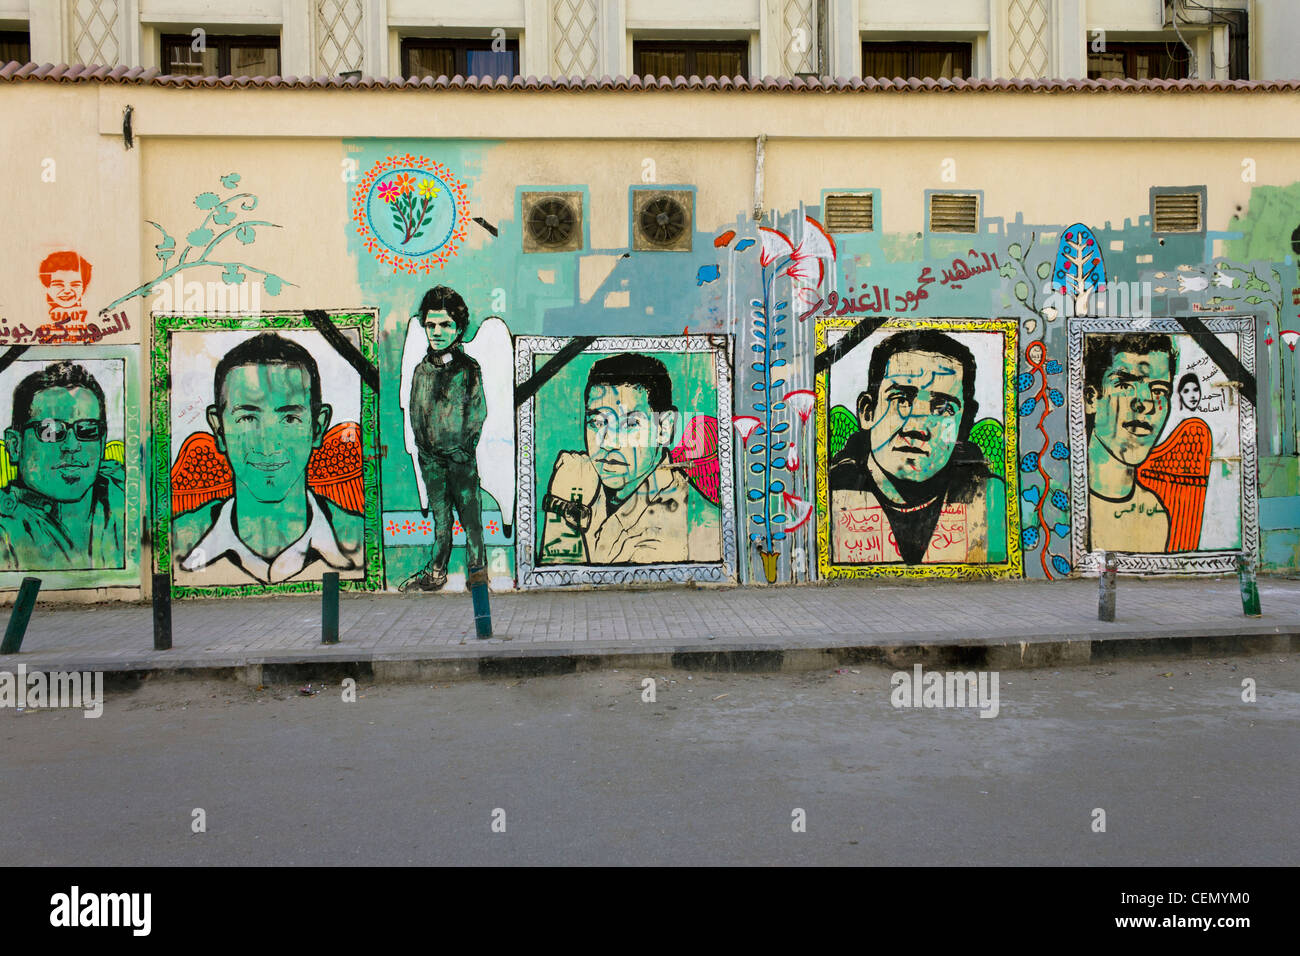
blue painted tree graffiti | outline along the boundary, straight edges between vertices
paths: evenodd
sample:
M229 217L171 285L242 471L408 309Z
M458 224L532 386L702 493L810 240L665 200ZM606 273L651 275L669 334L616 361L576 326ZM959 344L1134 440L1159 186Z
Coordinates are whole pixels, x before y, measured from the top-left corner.
M1066 229L1060 241L1053 271L1054 287L1061 295L1074 297L1074 315L1083 315L1087 313L1089 296L1095 291L1104 290L1106 281L1105 267L1100 247L1091 229L1079 222Z
M783 436L790 426L786 421L774 422L774 414L785 409L785 402L774 399L773 392L785 384L785 378L775 378L788 361L779 355L789 344L785 341L788 301L774 301L776 279L796 258L790 240L777 231L763 228L763 246L761 256L763 297L751 301L752 333L756 341L750 348L758 356L751 366L762 377L750 387L761 395L751 404L760 422L749 435L757 440L746 449L755 459L748 464L752 474L761 476L762 487L750 489L746 497L754 503L762 502L762 510L749 514L751 523L762 530L752 530L748 538L759 550L768 584L776 581L777 543L785 539L787 519L780 496L785 490L785 482L774 475L774 470L785 468L787 443Z

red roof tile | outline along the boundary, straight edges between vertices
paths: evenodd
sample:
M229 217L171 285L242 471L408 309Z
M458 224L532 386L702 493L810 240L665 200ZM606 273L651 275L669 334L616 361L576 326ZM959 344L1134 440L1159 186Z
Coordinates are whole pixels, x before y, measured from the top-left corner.
M1014 91L1047 92L1106 91L1131 92L1300 92L1300 80L1261 81L993 79L909 79L766 77L760 79L697 77L576 77L452 78L398 79L363 77L203 77L164 75L157 68L20 64L13 60L0 68L0 81L99 82L184 88L247 88L326 89L341 88L394 89L545 90L711 90L809 92L892 91L995 92Z

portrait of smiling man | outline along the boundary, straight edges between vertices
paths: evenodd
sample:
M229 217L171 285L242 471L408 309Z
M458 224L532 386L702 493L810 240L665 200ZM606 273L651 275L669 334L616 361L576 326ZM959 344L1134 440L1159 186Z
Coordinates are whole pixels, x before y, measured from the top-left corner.
M1137 481L1137 469L1146 461L1159 440L1170 413L1178 355L1169 334L1096 334L1085 337L1083 391L1087 446L1090 548L1136 552L1165 552L1170 526L1168 511L1156 495Z
M1005 495L1001 480L992 475L980 446L969 440L978 409L975 393L976 365L971 349L951 336L933 329L900 331L881 340L870 355L866 387L858 396L856 411L861 430L853 434L829 465L832 518L832 559L836 564L974 562L1005 559L1005 536L989 541L988 508L1002 508Z
M216 365L213 388L214 402L205 412L218 451L226 456L233 474L234 494L175 517L172 527L174 549L182 572L208 571L220 582L273 584L296 578L317 576L327 570L350 571L362 568L363 517L334 504L307 487L307 467L313 451L321 445L332 418L332 407L322 401L319 366L305 347L269 331L247 339L230 350Z
M600 359L591 366L584 391L582 407L586 452L560 451L542 506L546 514L539 563L640 564L720 561L721 555L718 509L691 486L683 466L672 462L670 454L677 428L678 411L673 404L671 379L664 363L649 354L625 353Z
M67 361L52 364L23 378L14 390L11 426L5 430L5 448L18 474L0 492L0 567L8 570L67 570L122 567L124 563L125 472L121 463L104 458L108 431L104 392L98 380L81 364Z

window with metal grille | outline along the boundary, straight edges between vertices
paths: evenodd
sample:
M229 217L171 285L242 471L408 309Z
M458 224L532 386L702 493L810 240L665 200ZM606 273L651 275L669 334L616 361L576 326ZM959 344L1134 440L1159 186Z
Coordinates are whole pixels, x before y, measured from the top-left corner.
M898 78L963 79L971 76L971 44L956 42L863 42L862 47L863 77L893 79Z
M0 64L15 61L22 63L31 62L30 43L30 36L29 32L13 31L0 31Z
M401 56L402 74L404 78L472 77L513 78L519 74L519 56L518 39L507 39L496 45L504 49L493 49L494 38L469 39L406 37L401 40Z
M979 213L979 196L971 194L934 193L929 196L929 232L960 233L978 233Z
M846 233L855 232L869 232L873 230L873 195L869 193L863 194L834 194L826 196L824 214L826 230L830 232Z
M1185 79L1190 77L1190 64L1188 50L1180 42L1162 43L1122 42L1107 40L1104 51L1088 52L1088 79Z
M1198 192L1171 193L1156 193L1152 199L1152 213L1153 233L1193 233L1202 231L1202 195Z
M633 56L636 76L674 77L743 77L748 75L748 43L741 41L633 41Z
M217 35L207 33L198 38L191 34L177 35L163 35L161 39L161 69L165 74L187 76L261 76L266 77L280 75L280 40L279 36Z

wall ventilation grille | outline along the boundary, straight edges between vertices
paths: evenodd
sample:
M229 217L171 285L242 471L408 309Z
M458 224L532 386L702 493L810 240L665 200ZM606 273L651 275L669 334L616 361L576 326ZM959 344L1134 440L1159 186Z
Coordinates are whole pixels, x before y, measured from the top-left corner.
M975 195L943 194L932 194L930 198L929 221L929 231L943 233L978 233L979 209L979 197Z
M1200 193L1169 193L1154 195L1152 209L1153 231L1159 233L1193 233L1202 231L1202 218L1201 197Z
M873 231L874 225L873 194L851 194L827 195L825 203L825 224L828 231L847 233Z

